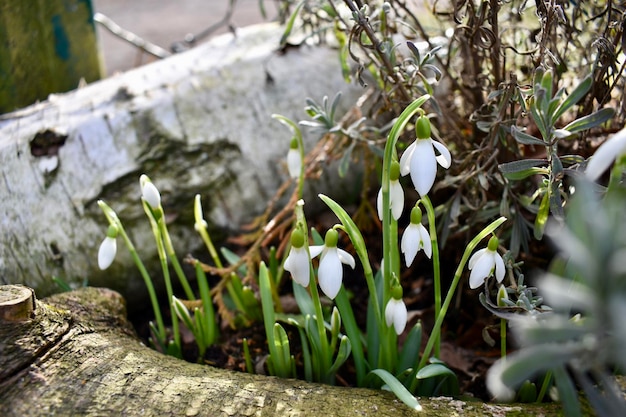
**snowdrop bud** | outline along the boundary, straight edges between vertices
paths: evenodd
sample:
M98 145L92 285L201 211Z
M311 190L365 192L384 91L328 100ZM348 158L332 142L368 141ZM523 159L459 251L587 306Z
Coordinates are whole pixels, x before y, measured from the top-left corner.
M418 139L427 139L431 138L431 128L430 121L427 116L421 115L418 119L415 126L416 130L416 135Z
M107 235L101 244L98 253L98 265L101 270L107 269L112 263L115 258L117 249L116 238L118 233L118 229L116 226L110 225L107 231Z
M408 312L405 304L402 299L402 289L400 285L395 285L392 290L393 295L390 299L385 309L385 319L387 326L393 326L397 335L400 335L405 329L408 317Z
M509 299L508 293L505 286L501 284L498 291L497 296L497 305L500 307L505 307L509 305L507 302Z
M287 164L288 170L290 177L295 179L299 178L301 171L302 161L299 149L298 141L296 137L291 139L290 148L287 155Z
M142 198L149 204L151 208L155 209L159 207L161 203L161 198L160 194L158 190L151 181L147 175L142 174L140 178L140 183L142 194Z

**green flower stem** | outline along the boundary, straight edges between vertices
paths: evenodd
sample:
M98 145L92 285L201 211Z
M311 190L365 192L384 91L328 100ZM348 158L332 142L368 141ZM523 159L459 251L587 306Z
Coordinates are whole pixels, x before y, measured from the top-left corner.
M328 383L332 383L333 375L328 375L332 362L332 353L329 347L322 308L314 272L312 264L309 262L311 280L309 287L312 301L315 311L315 319L320 342L321 357L317 358L319 377ZM306 220L303 208L304 204L303 200L298 200L294 209L296 217L296 228L300 228L303 232L305 237L304 242L304 246L310 258L308 239L308 233ZM332 381L327 381L328 377Z
M435 319L441 314L441 279L440 262L435 215L435 210L428 196L424 196L420 201L425 208L429 225L429 233L431 238L433 269L434 290L435 306ZM440 353L440 335L437 336L434 347L434 356L439 359Z
M319 375L322 381L332 384L333 376L328 374L332 361L332 353L329 347L321 303L317 286L317 284L314 280L309 287L316 315L315 319L320 340L320 347L321 349L319 361ZM314 272L311 265L311 276L314 277Z
M382 178L381 184L383 205L383 259L387 260L384 264L383 273L384 289L390 288L392 272L393 247L397 245L397 241L393 240L393 235L389 233L391 225L390 198L389 192L390 188L390 168L396 154L396 144L400 135L410 120L421 108L421 106L431 97L425 94L408 105L398 118L392 127L387 139L384 151ZM382 315L382 311L377 308L378 314ZM383 297L383 303L388 301ZM376 294L372 293L370 288L370 294Z
M382 319L384 305L388 300L393 274L399 277L399 258L397 246L397 224L394 230L392 224L396 222L392 218L390 209L390 172L392 161L397 158L396 153L396 144L402 132L412 117L420 110L422 105L429 99L430 95L424 95L407 106L392 126L385 145L384 154L381 187L383 204L383 257L385 261L383 267L383 293L382 302L383 306L379 307L372 275L372 286L368 283L370 298L376 313L383 342L379 354L379 360L386 362L392 362L383 364L379 363L377 367L386 367L383 365L391 365L397 355L397 346L391 346L395 333L390 330Z
M194 227L201 237L216 267L223 270L223 264L213 243L208 232L206 223L202 217L201 197L198 193L195 197L194 206L195 223ZM226 284L226 288L233 301L233 302L238 310L245 313L245 306L243 301L242 301L240 292L235 290L234 286L232 284L232 280L240 278L232 271L229 282Z
M378 301L374 276L369 260L367 249L363 237L355 223L344 209L338 204L330 198L322 194L319 194L320 199L334 212L343 225L344 230L349 236L362 265L370 297L369 301L373 305L378 325L382 329L384 325L383 317L383 313Z
M122 224L114 210L107 205L104 201L100 200L97 202L110 224L117 227L129 251L132 258L139 270L148 291L157 324L158 333L156 336L159 343L166 347L166 333L157 298L155 289L151 279L133 244L124 229Z
M217 337L218 332L213 305L207 278L200 262L195 260L194 264L198 285L200 297L202 301L202 313L204 316L205 329L203 329L205 336L206 345L208 346L213 344ZM200 356L203 357L203 351Z
M284 116L277 114L273 114L272 117L280 122L290 128L297 139L301 162L300 174L298 179L297 198L301 200L303 196L304 176L306 167L304 163L305 155L303 136L299 127L296 123Z
M188 300L195 300L195 296L179 262L172 244L163 213L162 214L158 224L163 241L167 256L168 256L171 263L184 290L186 296Z
M424 367L429 359L436 340L440 337L441 327L461 277L466 264L470 256L478 244L486 237L496 230L502 223L506 221L506 217L501 217L491 223L473 238L467 246L464 252L456 271L450 288L443 303L440 314L436 319L434 326L418 366L418 370ZM415 391L418 381L416 378L411 384L411 392Z
M158 254L163 274L165 284L168 303L172 320L172 328L174 340L174 344L178 352L181 352L181 343L178 319L173 304L173 289L170 276L167 256L164 245L164 241L159 223L164 221L163 211L159 209L160 213L159 220L155 219L155 215L150 206L146 201L142 199L142 204L145 212L150 222L152 230L155 240Z

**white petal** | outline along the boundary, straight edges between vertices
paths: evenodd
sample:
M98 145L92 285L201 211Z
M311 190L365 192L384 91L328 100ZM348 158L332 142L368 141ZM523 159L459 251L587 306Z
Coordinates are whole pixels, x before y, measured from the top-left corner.
M388 302L385 309L385 320L388 327L392 325L394 321L395 306L393 302L394 300L392 297Z
M408 314L407 309L405 303L401 300L395 300L396 302L394 318L394 327L397 335L400 335L404 330L406 326Z
M318 272L318 279L320 287L324 293L331 299L334 299L338 293L342 283L342 272L343 274L341 263L336 248L329 248L323 255L320 261Z
M337 248L337 253L339 258L342 263L348 265L353 269L355 268L355 260L353 256L349 253L344 250Z
M483 255L479 257L473 266L471 272L469 281L469 285L471 289L475 289L479 287L483 284L485 280L490 274L495 265L494 256L493 252L488 251L483 253Z
M378 216L381 221L383 220L383 199L382 188L381 188L378 193L377 198L377 210Z
M414 141L404 152L400 159L400 170L401 176L406 176L410 171L410 162L412 158L412 155L415 149L416 143L418 141Z
M443 168L447 169L450 167L452 160L451 155L449 151L446 146L439 142L434 140L431 140L432 145L436 148L440 155L436 156L437 161Z
M479 250L472 255L469 260L468 267L470 270L473 269L474 265L481 256L486 252L487 248L484 248Z
M402 300L398 300L391 298L388 303L385 309L385 319L388 327L393 324L396 334L400 335L404 330L406 326L408 314L406 306Z
M433 147L430 140L421 139L416 141L416 145L410 163L410 175L415 188L421 196L427 195L435 181L437 164Z
M422 247L426 256L430 259L432 255L432 245L430 236L426 228L421 224L419 224L418 227L419 229L420 239L422 243Z
M161 202L161 197L159 192L155 185L151 182L147 181L143 183L142 192L142 196L147 203L154 209L158 208Z
M393 219L397 220L401 217L404 206L404 193L401 185L398 180L390 181L390 202L392 213ZM382 193L381 195L381 208L382 206ZM382 210L378 212L380 216Z
M495 275L498 282L502 282L504 278L505 274L505 266L502 258L501 255L496 252L494 253L495 267Z
M308 287L310 280L310 261L307 252L304 247L296 248L292 247L288 256L284 263L284 269L290 272L293 278L296 282L304 287Z
M323 245L315 245L309 247L309 251L311 259L319 255L325 248L325 246Z
M603 172L607 170L616 158L626 152L626 127L614 135L600 146L592 157L586 168L585 173L588 178L595 181Z
M300 153L298 149L289 149L287 156L287 164L288 170L290 177L295 179L299 178L301 170L302 163Z
M405 257L406 266L410 267L414 260L417 253L419 249L419 238L420 240L419 230L416 224L411 223L405 230L402 237L401 242L401 250Z
M98 253L98 265L101 270L107 269L112 263L115 258L116 254L117 247L116 243L116 239L111 237L106 237L101 244Z

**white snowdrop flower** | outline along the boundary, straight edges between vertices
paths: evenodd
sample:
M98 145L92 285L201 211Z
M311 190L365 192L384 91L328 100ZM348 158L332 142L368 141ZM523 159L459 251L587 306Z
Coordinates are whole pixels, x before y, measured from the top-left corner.
M498 254L497 250L499 242L497 237L492 236L488 243L488 247L479 250L470 258L468 267L471 271L469 282L470 289L475 289L481 286L485 281L488 278L495 272L496 279L499 283L503 280L505 273L505 266L502 257Z
M290 148L287 154L287 165L289 174L291 178L298 179L300 176L302 166L302 162L301 155L299 150L297 138L293 137L290 143Z
M161 203L161 197L159 192L155 185L151 181L147 175L142 174L140 178L140 185L142 193L142 198L154 209L158 208Z
M302 231L296 228L292 233L291 238L291 249L284 263L284 269L290 272L293 278L296 282L304 287L309 286L310 276L310 262L309 255L304 244L304 235Z
M338 232L333 229L329 229L326 234L324 245L312 246L309 249L311 258L315 257L321 254L318 271L318 279L320 287L326 296L334 300L342 285L343 273L342 263L348 265L354 269L355 267L355 260L349 253L344 250L337 248L338 236Z
M109 226L107 233L107 235L101 244L99 248L98 255L98 265L101 270L107 269L112 263L115 258L117 250L117 246L116 239L118 233L118 229L114 226Z
M400 163L393 161L390 167L390 187L389 191L390 197L390 206L393 218L397 221L402 214L404 206L404 193L401 185L399 181L400 173ZM382 187L377 194L377 210L379 218L382 222L383 218L383 200Z
M405 257L406 266L410 267L420 249L424 249L424 254L430 259L432 255L432 245L430 236L426 228L421 224L422 214L420 207L414 207L411 212L411 221L404 232L401 241L401 250Z
M595 181L604 172L608 169L615 160L625 155L626 155L626 127L610 138L599 147L591 158L586 168L585 173L588 178Z
M400 160L401 176L410 175L415 188L421 196L427 195L434 183L437 171L437 163L446 169L450 167L451 163L451 155L448 149L441 143L431 139L430 122L426 116L420 116L416 124L417 139L405 150ZM435 155L434 147L439 153L439 155Z
M397 286L396 288L400 288L400 294L399 298L395 298L396 293L389 300L385 309L385 318L387 326L393 326L397 335L400 335L404 330L406 326L407 322L408 314L406 306L402 299L402 295L401 287Z

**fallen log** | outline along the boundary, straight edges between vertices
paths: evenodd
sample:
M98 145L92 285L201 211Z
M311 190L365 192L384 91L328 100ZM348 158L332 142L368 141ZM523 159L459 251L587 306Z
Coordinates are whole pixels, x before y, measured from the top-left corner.
M307 96L321 102L323 95L333 96L340 90L345 94L340 116L364 90L344 82L336 50L326 46L291 48L284 52L278 51L283 30L277 23L239 29L236 34L224 35L191 50L65 94L53 95L46 101L0 117L0 263L0 284L23 284L35 289L40 297L58 290L51 279L54 275L78 287L87 276L91 285L116 289L128 297L146 293L129 253L121 250L111 268L103 273L97 267L97 251L108 225L96 202L101 198L116 210L144 261L158 273L159 267L156 246L140 203L139 175L146 172L160 190L174 246L181 258L202 244L193 227L193 197L202 194L205 216L217 244L260 214L287 176L285 159L292 133L270 117L277 112L295 120L306 118L304 107ZM353 195L355 186L330 179L310 183L318 192L336 189L338 194ZM318 137L308 135L309 148ZM207 251L193 254L200 257Z
M205 416L417 416L456 416L557 415L559 408L556 404L501 405L445 398L421 399L422 414L410 409L385 391L330 386L235 372L186 362L160 354L140 343L125 316L125 301L118 293L108 289L87 288L67 293L59 294L37 302L33 317L25 312L22 320L0 321L0 415L10 417L59 415L86 416L133 416L148 415Z

